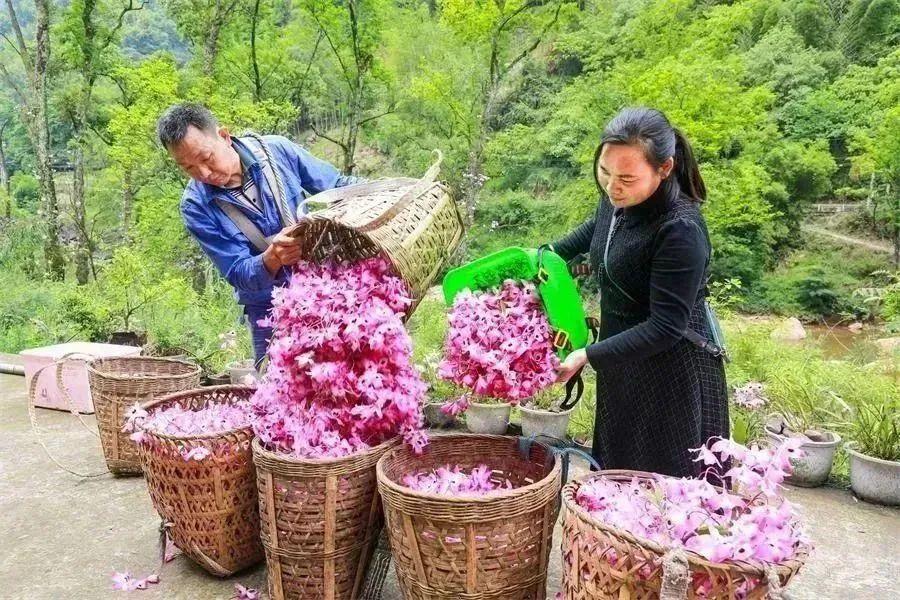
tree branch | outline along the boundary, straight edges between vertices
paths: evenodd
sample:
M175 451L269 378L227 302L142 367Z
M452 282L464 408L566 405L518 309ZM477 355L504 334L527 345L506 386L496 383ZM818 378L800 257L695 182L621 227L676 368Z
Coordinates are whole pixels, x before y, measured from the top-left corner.
M377 119L387 115L395 112L395 108L392 108L380 114L363 119L356 124L360 126L366 123Z
M310 126L316 135L325 139L337 145L346 151L347 147L346 144L331 137L317 130L314 124L310 120Z
M123 25L125 15L130 12L142 10L144 8L149 4L149 0L142 0L140 6L134 7L134 0L129 0L128 6L124 7L118 16L116 25L110 30L109 34L103 42L97 47L101 51L107 48Z
M12 76L6 68L6 66L0 61L0 72L4 77L11 89L13 89L22 105L26 107L27 103L26 99L21 89L17 84Z
M498 81L501 79L521 61L525 58L538 47L544 37L557 22L561 11L562 1L560 1L557 6L553 19L543 28L541 32L530 46L524 50L514 59L499 72Z
M25 39L23 34L14 8L12 4L12 0L6 0L9 15L12 27L16 36L17 41L19 45L19 53L22 58L23 62L28 70L32 69L31 59Z

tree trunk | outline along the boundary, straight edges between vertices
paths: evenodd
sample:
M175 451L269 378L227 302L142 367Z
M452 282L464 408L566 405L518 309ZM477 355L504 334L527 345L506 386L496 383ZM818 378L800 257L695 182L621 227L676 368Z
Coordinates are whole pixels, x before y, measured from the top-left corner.
M47 84L47 69L50 53L50 13L49 0L35 0L36 7L34 61L34 70L30 76L31 86L33 94L31 111L36 135L35 146L40 190L45 209L46 229L44 244L44 251L48 269L48 275L51 280L63 280L65 269L64 260L59 241L60 226L59 221L59 210L53 174L49 126L46 82Z
M11 187L9 175L6 165L6 159L4 149L4 144L3 133L9 122L5 122L0 129L0 184L6 192L6 198L5 215L8 221L12 216L12 200Z
M77 284L82 285L88 283L90 274L90 245L87 236L87 223L84 199L85 195L84 160L84 150L79 142L75 151L75 159L72 202L73 212L73 218L75 222L77 234L77 243L75 261Z
M254 91L254 102L260 102L262 95L262 86L256 49L256 35L259 17L260 0L255 0L252 16L251 29L251 58L253 71Z
M123 234L126 239L130 239L130 230L135 192L133 185L133 175L131 167L127 167L123 176L122 199L122 216Z
M0 183L8 196L11 198L11 187L9 175L6 164L6 160L4 148L4 140L3 136L5 130L8 125L8 121L3 123L3 125L0 129Z
M204 49L204 58L203 73L208 77L212 78L214 74L216 61L218 50L218 44L222 23L219 18L215 18L210 25ZM217 9L217 16L219 11Z

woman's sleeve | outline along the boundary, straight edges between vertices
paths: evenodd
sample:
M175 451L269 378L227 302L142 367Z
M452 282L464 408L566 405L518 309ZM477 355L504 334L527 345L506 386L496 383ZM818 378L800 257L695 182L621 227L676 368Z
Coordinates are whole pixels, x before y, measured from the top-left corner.
M564 237L556 241L551 244L552 250L562 257L564 260L569 261L575 257L588 252L590 248L590 244L595 231L599 207L594 215Z
M587 347L587 358L595 369L606 368L631 361L644 359L669 349L679 341L688 327L689 318L703 280L709 253L706 237L697 223L685 218L676 218L662 226L657 234L656 245L652 257L650 284L650 317L636 326Z

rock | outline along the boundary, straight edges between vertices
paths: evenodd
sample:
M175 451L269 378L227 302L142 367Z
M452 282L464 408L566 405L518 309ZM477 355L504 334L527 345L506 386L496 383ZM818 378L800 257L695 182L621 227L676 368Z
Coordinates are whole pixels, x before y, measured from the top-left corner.
M899 349L900 349L900 336L896 337L883 338L874 340L874 342L879 348L883 352L887 353L891 353Z
M805 339L807 335L806 331L801 322L796 317L792 317L783 321L772 331L771 335L772 339L783 341L799 341Z
M809 429L804 431L803 435L805 435L810 441L819 442L825 442L830 441L830 437L827 433L817 430Z
M863 328L863 324L860 322L855 322L851 324L846 328L852 333L859 333Z

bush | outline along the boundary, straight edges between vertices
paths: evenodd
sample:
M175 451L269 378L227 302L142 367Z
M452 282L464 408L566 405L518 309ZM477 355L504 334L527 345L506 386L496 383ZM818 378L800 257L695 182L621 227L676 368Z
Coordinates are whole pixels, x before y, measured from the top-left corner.
M32 213L36 212L39 205L40 195L39 181L36 177L30 174L22 172L18 172L10 178L10 186L12 195L16 205L20 209Z

